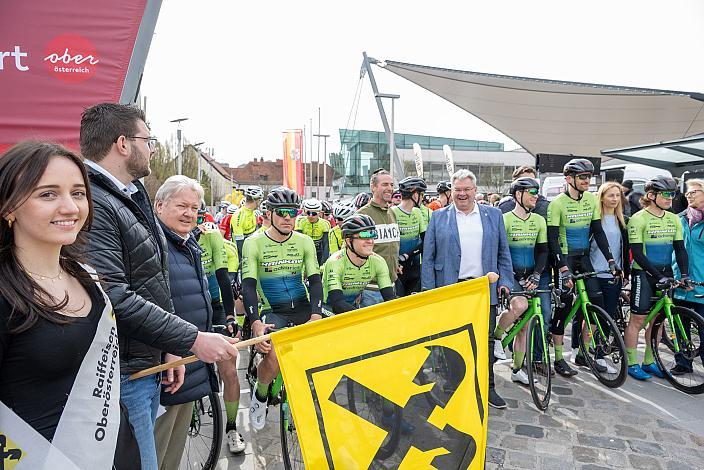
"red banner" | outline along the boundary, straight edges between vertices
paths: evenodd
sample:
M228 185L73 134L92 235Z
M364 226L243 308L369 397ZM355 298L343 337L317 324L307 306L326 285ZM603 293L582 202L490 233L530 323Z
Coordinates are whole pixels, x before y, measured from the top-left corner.
M304 195L303 167L302 159L303 145L303 137L302 130L298 129L284 132L283 179L283 184L301 195Z
M119 102L147 0L73 0L69 2L52 1L2 0L0 4L0 151L25 138L56 141L78 150L79 133L81 114L84 109L100 102Z

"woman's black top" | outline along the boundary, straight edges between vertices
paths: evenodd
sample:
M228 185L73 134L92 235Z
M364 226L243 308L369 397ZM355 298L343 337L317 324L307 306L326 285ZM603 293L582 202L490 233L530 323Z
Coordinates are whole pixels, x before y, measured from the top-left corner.
M105 306L104 298L94 283L87 289L93 306L86 317L71 317L69 324L60 325L40 318L34 326L19 334L11 334L8 322L11 314L8 302L0 297L0 400L33 428L48 440L52 440L65 405L84 357L93 341L101 314Z

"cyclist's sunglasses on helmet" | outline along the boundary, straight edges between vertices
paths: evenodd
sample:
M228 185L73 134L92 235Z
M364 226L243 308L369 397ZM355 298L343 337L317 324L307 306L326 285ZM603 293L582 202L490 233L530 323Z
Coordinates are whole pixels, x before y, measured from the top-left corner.
M659 191L658 193L663 197L667 199L669 199L674 198L675 194L675 191Z
M374 239L378 238L378 234L377 230L373 229L375 230L365 230L357 233L359 239Z
M273 212L278 216L283 218L284 217L288 216L291 218L295 218L298 214L298 209L294 208L275 208Z
M526 192L532 196L537 196L539 193L539 189L537 188L530 188L525 190L525 192Z
M575 177L582 181L589 180L592 176L592 174L590 173L578 173L580 174L576 174Z
M318 216L318 212L316 211L307 211L307 215L311 217Z

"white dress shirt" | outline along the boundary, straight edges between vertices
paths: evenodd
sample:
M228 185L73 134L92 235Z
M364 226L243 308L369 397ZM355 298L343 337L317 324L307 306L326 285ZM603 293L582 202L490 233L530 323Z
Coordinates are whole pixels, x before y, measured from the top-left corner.
M138 189L134 183L130 182L130 184L126 186L108 171L97 163L92 161L88 159L84 159L83 161L85 165L89 167L102 174L112 181L119 190L129 197L133 194L138 192Z
M470 277L480 277L484 275L482 261L482 245L483 229L480 210L476 202L472 211L467 214L458 210L455 205L457 225L461 249L461 257L459 273L459 278L464 279Z

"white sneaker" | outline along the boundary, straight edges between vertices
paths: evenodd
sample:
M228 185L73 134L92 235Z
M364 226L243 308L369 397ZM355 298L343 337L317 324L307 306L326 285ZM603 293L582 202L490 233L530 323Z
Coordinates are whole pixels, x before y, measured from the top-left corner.
M494 339L494 356L496 359L503 360L507 359L507 357L503 348L503 346L500 340L499 340Z
M529 385L530 382L527 373L522 369L517 370L519 371L513 372L512 370L511 379L512 381L521 383L524 385Z
M230 452L234 454L239 454L244 452L246 445L244 439L239 432L234 429L232 429L226 433L226 438Z
M250 408L250 422L254 430L259 431L263 429L265 425L266 420L267 406L267 402L262 402L256 397L256 393L252 393L252 396Z
M597 359L596 362L597 364L602 366L606 368L606 372L609 374L616 374L618 371L615 369L603 359Z

